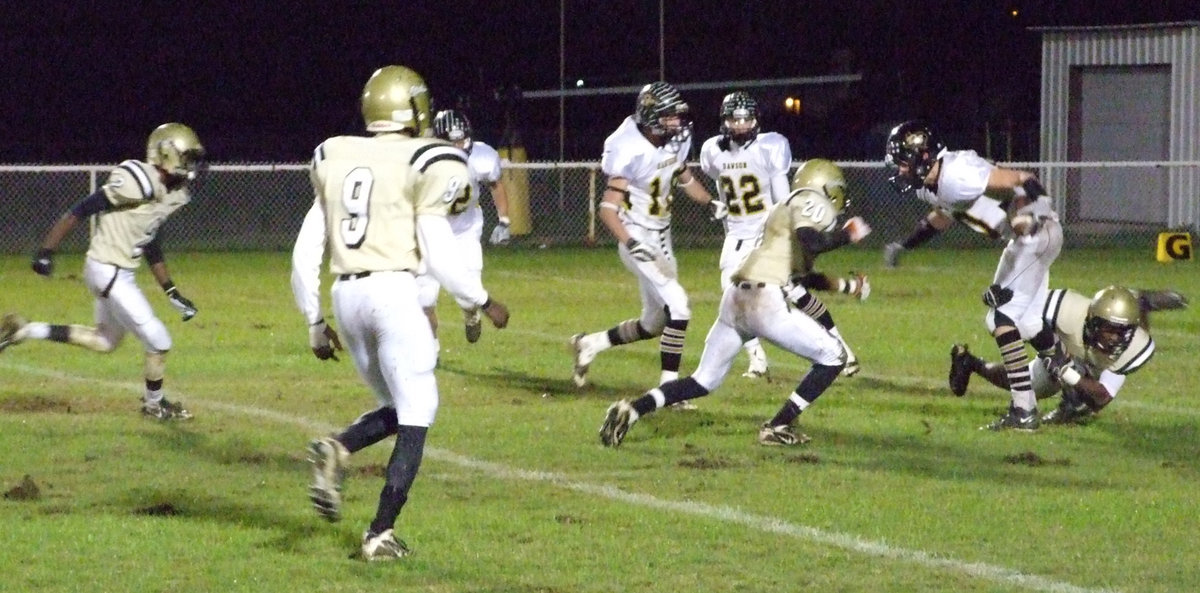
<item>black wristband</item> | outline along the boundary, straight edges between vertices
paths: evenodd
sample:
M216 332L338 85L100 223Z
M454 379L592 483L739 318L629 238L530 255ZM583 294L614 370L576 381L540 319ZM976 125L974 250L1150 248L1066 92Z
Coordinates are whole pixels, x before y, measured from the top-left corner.
M493 303L492 299L489 297L480 307L481 310L485 311L491 307Z
M1042 195L1046 195L1046 191L1036 178L1031 177L1022 183L1022 187L1030 200L1033 201Z

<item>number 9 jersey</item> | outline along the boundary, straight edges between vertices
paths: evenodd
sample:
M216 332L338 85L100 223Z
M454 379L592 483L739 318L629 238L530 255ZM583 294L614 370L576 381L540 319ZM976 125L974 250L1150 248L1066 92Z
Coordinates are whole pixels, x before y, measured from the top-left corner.
M727 237L741 240L754 239L762 229L769 207L786 199L790 191L788 177L792 155L787 139L777 132L764 132L743 146L728 142L721 134L705 140L700 153L700 169L715 182L720 199L730 208L725 222Z

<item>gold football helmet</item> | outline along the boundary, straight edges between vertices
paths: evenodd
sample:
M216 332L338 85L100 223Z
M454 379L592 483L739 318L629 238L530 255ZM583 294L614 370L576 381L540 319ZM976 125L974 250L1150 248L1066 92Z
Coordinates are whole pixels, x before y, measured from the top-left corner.
M1120 356L1129 345L1142 321L1143 314L1137 296L1127 288L1115 286L1109 286L1097 292L1089 305L1083 331L1083 340L1085 345L1109 356Z
M154 129L148 138L147 149L147 162L158 167L174 177L189 180L195 180L205 158L205 150L196 133L187 125L172 122L163 124Z
M430 127L432 118L430 93L422 77L416 72L404 66L390 65L376 70L367 81L361 96L361 109L367 131L375 133L396 132L408 129L415 137L425 136Z
M824 159L811 159L801 164L793 176L791 187L792 192L802 189L808 189L820 192L826 195L834 205L839 214L850 203L845 193L846 183L844 176L840 168L831 161Z

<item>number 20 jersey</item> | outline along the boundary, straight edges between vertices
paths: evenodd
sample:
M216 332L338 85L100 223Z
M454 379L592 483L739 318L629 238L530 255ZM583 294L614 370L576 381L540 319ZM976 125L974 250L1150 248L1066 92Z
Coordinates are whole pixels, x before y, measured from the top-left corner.
M622 221L654 230L661 230L669 227L671 218L670 209L675 178L684 170L691 147L690 137L675 148L669 143L663 147L655 147L641 132L630 115L605 141L601 164L602 171L609 177L620 177L628 180L628 195L620 214Z
M410 138L396 133L371 137L338 136L328 139L316 149L313 162L312 180L317 202L324 212L331 273L340 275L376 271L417 270L420 260L415 224L417 215L430 214L446 216L450 206L468 190L468 175L465 153L445 142L423 138Z
M786 198L789 192L788 173L791 166L792 155L787 139L777 132L765 132L757 135L756 139L742 147L725 141L724 136L715 136L705 141L700 152L700 169L715 182L721 200L729 206L729 212L725 222L727 236L737 239L752 239L757 236L765 220L770 206Z

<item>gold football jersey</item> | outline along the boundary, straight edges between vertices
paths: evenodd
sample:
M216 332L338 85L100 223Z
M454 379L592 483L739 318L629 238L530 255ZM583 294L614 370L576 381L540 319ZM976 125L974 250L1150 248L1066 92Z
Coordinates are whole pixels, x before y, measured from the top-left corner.
M172 213L190 201L190 193L185 186L169 191L162 182L159 171L151 164L128 159L112 170L102 189L112 207L97 215L97 222L93 230L87 256L94 260L128 269L140 267L143 247L155 238L160 227Z
M1119 356L1113 357L1087 347L1083 339L1083 331L1091 298L1071 290L1058 289L1050 291L1042 316L1051 324L1070 357L1086 369L1088 376L1098 378L1103 370L1119 374L1130 374L1142 366L1153 356L1155 345L1149 333L1142 327L1137 328L1129 345Z
M451 204L464 195L469 185L465 153L443 141L426 138L412 138L395 134L371 137L340 136L328 139L315 150L312 179L316 197L325 214L331 273L340 275L375 271L418 270L420 259L415 223L417 214L446 215Z
M749 254L733 275L734 282L743 280L783 286L787 284L792 273L805 271L805 266L811 265L811 260L795 237L795 230L802 228L812 228L822 232L832 231L836 222L837 211L832 202L821 193L810 189L801 189L794 192L783 202L772 207L766 221L758 244Z

